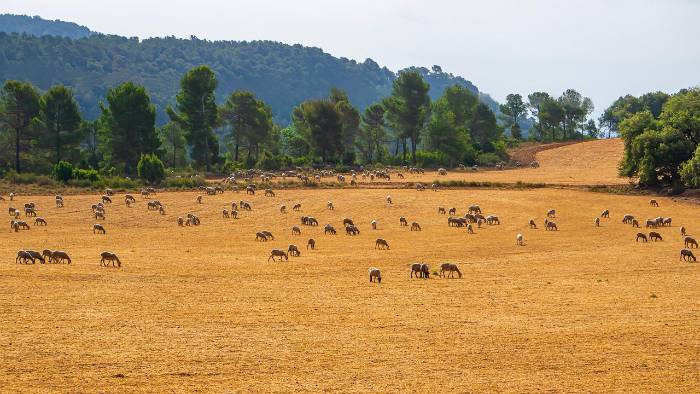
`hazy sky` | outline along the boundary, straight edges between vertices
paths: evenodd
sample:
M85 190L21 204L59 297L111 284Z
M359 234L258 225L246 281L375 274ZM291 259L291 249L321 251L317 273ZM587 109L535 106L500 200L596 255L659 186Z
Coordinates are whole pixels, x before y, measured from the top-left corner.
M244 40L264 39L320 47L332 54L362 61L369 57L393 70L412 65L422 66L441 65L445 71L463 76L501 102L509 92L527 94L538 89L558 95L567 88L574 88L593 99L598 113L619 96L629 93L636 95L657 90L672 91L700 84L700 0L486 0L482 1L414 0L356 0L352 1L314 0L198 0L194 1L168 0L1 0L0 13L39 15L45 18L73 21L100 32L142 37L172 35L180 37L196 36L209 39Z

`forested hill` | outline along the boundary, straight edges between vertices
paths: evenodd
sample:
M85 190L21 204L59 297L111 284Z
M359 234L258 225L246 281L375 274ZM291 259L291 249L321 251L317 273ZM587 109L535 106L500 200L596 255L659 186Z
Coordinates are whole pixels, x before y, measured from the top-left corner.
M71 22L66 22L58 20L51 21L43 19L37 16L32 17L24 15L0 14L0 31L11 33L24 33L39 36L48 35L52 35L71 38L84 38L94 33L86 27Z
M55 84L63 84L73 88L84 115L91 119L99 116L99 101L103 99L108 89L128 80L143 84L149 91L158 111L158 121L161 125L166 120L165 107L172 102L179 88L179 80L188 69L201 64L209 65L216 73L218 78L217 101L223 102L228 94L237 89L250 90L272 106L276 122L288 124L293 107L306 99L326 97L331 87L337 87L346 91L354 104L361 109L389 95L397 74L369 59L361 63L344 58L336 58L318 48L267 41L209 41L195 38L185 39L170 37L141 40L110 35L94 34L76 39L52 35L6 34L0 32L0 82L10 79L29 81L43 90ZM440 96L447 85L460 84L477 93L477 88L469 81L442 71L439 67L419 69L432 87L430 93L433 98ZM488 95L480 94L481 99L497 112L499 107ZM59 23L38 19L37 24ZM0 24L0 30L6 29L7 24ZM33 22L37 19L25 17Z

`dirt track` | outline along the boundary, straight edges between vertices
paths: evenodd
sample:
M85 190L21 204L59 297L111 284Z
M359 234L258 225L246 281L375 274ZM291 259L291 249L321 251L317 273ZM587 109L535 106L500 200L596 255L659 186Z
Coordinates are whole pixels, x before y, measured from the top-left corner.
M146 210L144 201L129 210L119 199L107 209L107 236L93 235L89 206L98 196L69 196L63 209L52 208L52 197L33 197L50 226L17 233L0 231L0 387L9 392L34 391L339 391L634 391L697 392L700 387L700 277L697 264L678 262L680 224L697 233L700 221L696 208L661 198L661 208L649 208L646 198L549 189L519 191L481 190L426 192L393 189L394 206L385 205L386 190L280 190L276 198L229 193L195 202L196 193L170 193L157 196L169 210L165 217ZM454 207L463 215L469 203L479 203L487 213L497 214L504 224L477 229L474 235L446 226L446 216L437 214L437 206ZM661 229L664 242L634 243L636 230L619 222L625 212L640 217L673 216L675 226ZM70 265L16 265L13 257L20 248L68 250L75 262ZM409 279L409 263L425 260L435 270L443 260L459 264L464 279ZM255 210L237 220L220 218L221 209L242 198L251 201ZM292 242L302 247L302 256L283 263L266 261L271 248L284 248ZM116 251L124 262L122 269L98 267L101 250ZM319 218L320 227L302 227L302 236L291 236L290 229L303 213ZM177 228L175 218L190 211L201 215L202 226L194 228ZM556 207L559 232L541 230L545 210ZM342 234L343 217L352 217L363 232L355 238ZM276 234L275 242L254 242L254 233L265 228ZM368 282L367 268L380 267L384 278L380 286ZM422 233L399 227L400 215L423 225ZM279 214L279 204L303 203L302 213ZM596 229L592 221L606 207L613 216ZM377 251L372 247L377 236L389 240L391 251ZM341 232L336 236L323 236L323 224L332 222ZM317 240L318 250L309 252L303 247L310 236ZM524 233L527 246L515 246L515 234ZM525 227L529 218L537 218L539 231ZM369 221L379 218L380 230L371 231ZM325 210L327 200L335 202L336 211ZM31 198L22 196L14 205L19 206Z

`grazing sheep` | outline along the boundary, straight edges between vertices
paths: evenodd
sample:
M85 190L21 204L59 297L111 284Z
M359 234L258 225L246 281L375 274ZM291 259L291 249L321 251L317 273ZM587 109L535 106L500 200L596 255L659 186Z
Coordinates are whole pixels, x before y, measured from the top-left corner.
M290 244L288 247L288 254L295 257L299 257L300 255L300 251L296 245Z
M105 216L104 212L98 211L97 210L94 214L96 220L97 219L105 220Z
M109 196L105 195L104 194L101 198L101 201L105 204L111 204L112 202L111 198Z
M161 205L158 210L160 215L165 215L166 213L164 206Z
M125 201L127 204L131 203L135 203L136 201L134 197L130 194L126 194L125 197Z
M300 211L301 207L301 205L302 204L298 203L293 206L293 211Z
M430 268L428 264L423 263L422 265L421 263L421 269L422 277L425 279L429 279L430 277Z
M275 240L273 235L270 231L264 230L260 232L265 235L267 239Z
M371 226L373 230L377 230L378 223L377 220L372 220L371 225Z
M438 171L438 175L444 176L447 175L447 170L443 168L439 168Z
M238 209L238 204L236 202L232 202L231 205L231 211L234 211Z
M354 225L354 224L353 220L349 218L345 218L343 221L343 225L346 226Z
M252 211L252 207L249 203L244 201L240 201L239 204L241 209L248 211Z
M478 206L480 205L470 205L468 209L468 213L477 214L481 214L482 212L480 207Z
M58 199L58 197L55 201L56 206L57 208L61 208L64 207L64 200L62 199Z
M238 218L238 211L234 210L230 212L230 214L231 218L236 219Z
M421 231L421 227L419 223L417 222L412 222L411 226L410 231Z
M632 215L627 214L623 216L622 223L626 224L631 223L635 219L633 215Z
M271 259L275 262L275 257L279 257L281 262L283 259L288 262L288 255L285 251L277 249L273 249L268 259L268 263Z
M686 236L686 228L682 226L680 229L680 231L682 236Z
M653 228L657 227L655 219L647 219L645 227L648 228Z
M350 235L354 236L360 234L360 232L359 228L354 225L349 225L345 228L347 236L348 235Z
M371 267L373 268L369 268L368 272L369 274L369 281L372 282L376 280L380 285L381 281L381 273L379 269L377 268Z
M443 263L442 265L441 263L440 277L447 277L446 271L447 272L449 272L449 277L452 278L454 273L456 272L457 273L459 278L462 278L462 275L456 264L450 263Z
M183 225L184 227L184 219L182 217L178 217L177 222L178 226L182 227Z
M671 226L672 218L668 217L670 218L665 218L662 223L663 226L669 226L669 227Z
M601 213L601 217L604 218L609 218L610 213L608 209L606 209Z
M286 205L281 205L280 208L280 213L284 214L285 212L286 214Z
M37 226L46 226L47 224L46 220L40 217L37 217L35 220L34 225Z
M658 200L653 199L652 198L649 202L652 207L659 207L659 205L657 201Z
M334 210L334 206L332 202L330 201L328 201L326 205L327 209L330 210Z
M122 264L120 260L116 254L111 252L105 251L104 250L101 254L100 266L108 266L109 262L111 262L113 266L120 267L121 267Z
M56 263L61 263L67 260L67 264L71 264L71 260L67 253L63 251L54 251L51 256L51 262Z
M635 228L635 227L637 228L641 227L639 225L639 223L636 219L632 219L632 227Z
M271 188L270 190L269 188L265 190L265 196L268 197L275 197L275 193Z
M449 215L456 215L456 208L452 207L454 208L450 208L449 211Z
M17 252L16 263L20 263L27 264L30 260L32 264L35 264L35 260L33 256L29 253L27 251L21 250Z
M444 207L438 207L438 214L446 214L446 211Z
M680 258L679 260L689 261L692 259L693 262L697 262L696 258L691 250L687 249L682 249L680 252Z
M639 234L638 232L635 241L638 242L640 238L643 242L647 242L648 240L646 234L640 232Z
M307 249L315 250L315 240L313 239L309 239L307 243Z
M416 190L419 191L425 191L425 186L421 183L417 183L416 186Z
M37 215L37 214L34 208L30 207L25 207L24 212L25 212L25 216L30 217L36 217Z
M142 197L143 198L150 198L150 192L148 190L143 189L143 191L142 189L140 193Z
M663 239L661 235L657 232L649 232L649 239L653 241L663 241Z
M201 196L197 196L196 200L198 204L202 204L203 202L203 196L199 195Z
M228 210L227 209L223 209L222 214L222 218L228 219L229 217L230 219L230 215Z
M11 226L11 230L12 229L16 232L20 229L29 230L30 228L27 222L18 220L14 220L10 222Z
M258 232L257 231L255 240L258 241L266 241L268 240L267 236L263 233L262 232Z
M486 217L486 220L487 224L492 225L496 224L499 225L500 225L500 221L498 217L494 215L490 215Z
M424 264L420 263L413 263L411 266L411 272L410 276L412 279L414 275L414 273L416 278L423 278L423 272L422 268Z
M308 217L307 222L309 226L318 226L319 224L318 220L316 218L312 217Z
M159 201L155 200L153 201L149 201L147 204L147 209L155 211L155 210L159 210L159 209L161 205Z
M26 252L32 256L35 260L39 260L42 264L46 263L46 261L42 253L36 252L38 251L29 250L25 250L25 252Z
M375 241L375 249L390 249L388 244L386 240L379 238Z
M558 231L558 228L556 223L552 221L547 221L546 223L545 230L550 231Z
M556 216L556 211L555 209L551 209L547 212L546 216L549 218L555 218Z
M255 195L255 187L252 185L248 185L246 188L246 195Z
M696 240L694 238L687 236L684 239L684 245L687 249L688 247L692 248L698 248L698 244Z
M600 218L595 218L595 225L596 227L600 227Z
M468 233L470 234L474 234L474 232L473 227L471 223L468 223L466 227Z
M516 244L519 246L524 246L524 238L523 234L517 234L516 239Z
M399 220L400 220L400 226L408 226L408 223L406 218L402 216Z
M324 234L327 234L336 235L336 231L334 227L330 224L326 224L324 227Z
M301 229L297 226L293 226L291 231L293 235L301 235Z
M17 195L14 193L10 193L9 196L10 201L13 201L15 196Z
M529 224L529 228L532 229L537 229L537 226L534 219L530 219Z
M390 205L394 204L393 203L392 198L389 194L386 198L387 203Z
M94 234L98 232L104 234L106 234L106 231L102 224L94 224L93 227L93 234Z

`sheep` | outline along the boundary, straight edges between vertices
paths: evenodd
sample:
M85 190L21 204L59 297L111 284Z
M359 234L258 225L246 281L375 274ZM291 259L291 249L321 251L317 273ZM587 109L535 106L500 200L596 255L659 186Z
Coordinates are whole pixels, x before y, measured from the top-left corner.
M275 240L273 235L270 231L264 230L260 232L263 234L264 234L267 239Z
M110 197L106 195L104 195L101 197L101 201L105 204L109 204L113 202L112 201Z
M402 217L399 218L400 222L400 226L408 226L408 223L406 218L402 216Z
M184 219L182 217L178 217L177 219L177 223L180 227L184 226Z
M663 241L663 239L661 235L657 232L649 232L649 239L653 241Z
M373 230L377 230L378 222L377 220L372 220L371 225L371 226Z
M319 224L318 220L316 218L312 217L308 217L308 225L313 226L318 226Z
M662 217L658 217L654 219L655 222L657 227L662 226L663 226L664 220L664 218Z
M252 185L248 185L246 188L246 195L255 195L255 187Z
M97 210L94 214L96 220L97 219L105 220L105 216L104 212L98 211Z
M686 236L686 228L682 226L680 229L680 231L682 236Z
M165 209L163 205L160 205L158 209L160 215L166 215L166 213Z
M313 239L309 239L307 243L307 249L315 250L315 240Z
M62 251L53 251L51 257L51 262L56 263L62 263L62 262L67 260L68 264L72 262L70 258L66 252Z
M190 225L197 226L201 224L200 219L196 216L193 214L189 213L187 216L187 220L186 225Z
M268 258L268 263L271 259L275 262L275 257L279 257L281 262L283 258L286 261L288 261L288 255L285 251L277 249L273 249L271 252L270 256Z
M148 190L144 189L140 191L142 198L150 198L150 192Z
M447 175L447 170L444 168L439 168L438 171L438 175L444 176Z
M222 212L222 218L226 219L230 218L230 215L228 210L227 209L223 209Z
M651 199L649 202L652 207L659 207L658 201L655 199Z
M267 197L275 197L275 193L271 188L270 190L269 188L265 190L265 194L263 194Z
M29 253L27 251L21 250L17 252L16 260L16 264L19 263L27 264L30 260L32 264L35 264L35 260L33 256Z
M300 251L296 245L290 244L288 247L288 254L295 257L299 257L300 255Z
M555 218L556 216L556 211L555 209L551 209L547 211L546 216L549 218Z
M31 255L34 259L39 261L43 264L47 262L46 261L42 253L37 252L32 250L26 250L24 251Z
M595 220L595 225L596 227L600 227L600 218L596 217Z
M240 202L239 204L241 209L248 211L252 211L252 207L249 202L241 201Z
M202 204L203 202L203 196L199 195L200 196L197 196L196 200L198 204Z
M134 197L130 194L126 194L124 198L125 198L125 200L126 204L133 203L137 202L136 201Z
M98 232L104 234L106 234L106 231L102 224L94 224L93 227L93 234L94 234Z
M635 219L633 215L627 214L626 214L623 216L622 223L626 224L630 223Z
M403 174L402 173L398 173L396 174L399 179L403 179L405 178Z
M387 204L392 205L393 203L392 198L389 194L386 198L386 200Z
M230 212L230 214L231 218L236 219L238 218L238 211L234 210Z
M468 209L468 213L477 214L481 214L482 212L480 207L478 206L480 205L470 205Z
M601 217L604 218L609 218L610 213L608 209L606 209L601 213Z
M446 271L447 272L449 272L449 277L452 278L454 273L456 272L457 273L459 278L463 278L461 272L456 264L450 263L443 263L442 265L441 263L440 277L447 277Z
M104 251L99 255L101 256L100 265L100 266L104 266L107 267L109 263L110 261L114 267L115 266L119 268L121 267L122 263L116 254L111 252L105 251Z
M682 249L680 252L680 258L679 260L689 261L692 259L693 262L697 262L696 258L691 250L687 249Z
M496 224L499 225L500 225L500 221L498 217L494 215L490 215L486 217L486 220L487 224L492 225Z
M37 226L41 225L42 226L46 226L47 224L46 220L44 218L38 217L35 220L34 225Z
M471 223L469 223L466 225L466 229L469 234L474 234L474 232L473 227Z
M11 228L14 228L15 226L19 229L29 230L30 228L27 222L19 220L15 220L11 221Z
M655 219L647 219L645 227L648 228L655 228L657 227Z
M669 227L671 226L672 218L668 217L670 218L665 218L663 221L662 225L665 226L669 226Z
M524 246L524 238L523 234L517 234L516 239L516 245L520 246Z
M287 210L286 205L281 205L280 208L280 213L284 214L288 211L286 211L286 208Z
M549 221L546 223L545 230L550 231L558 231L558 228L556 223L552 221Z
M430 268L428 264L423 263L422 265L421 263L421 269L422 277L425 279L429 279L430 277Z
M632 219L632 227L635 228L635 227L637 228L641 227L639 225L639 223L636 219Z
M56 206L56 208L60 208L64 207L64 200L62 199L56 198L55 202ZM58 195L57 197L59 197Z
M330 210L334 210L334 206L332 202L330 201L328 201L326 205L327 209Z
M376 280L378 284L381 284L381 273L379 269L377 268L371 267L373 268L369 268L368 272L369 274L369 279L370 283Z
M691 248L696 247L694 248L698 248L698 244L696 240L694 238L687 236L684 239L684 245L687 249L689 247Z
M411 272L410 277L413 278L414 273L416 278L423 278L424 273L423 272L423 266L426 264L418 263L413 263L411 266Z
M234 211L238 209L238 204L236 202L232 202L231 205L231 211Z
M375 241L375 249L390 249L387 241L383 239L379 238Z
M346 226L345 230L347 235L353 235L351 236L357 235L361 232L360 231L355 225L348 225L350 226Z
M453 216L456 215L456 208L452 207L454 208L450 208L449 211L449 213L448 214Z
M643 242L647 242L648 240L646 234L640 232L638 233L637 233L635 241L638 242L640 238Z
M16 208L12 207L9 207L8 210L9 215L12 216L16 216L15 213L17 212Z
M12 192L9 195L10 202L11 201L13 201L15 196L16 196L16 194Z
M292 209L294 210L292 211L300 211L302 206L300 203L298 203L294 205Z
M324 227L324 234L327 234L336 235L336 231L334 227L330 224L326 224Z
M534 219L530 219L529 224L529 228L532 229L537 229L537 226Z
M421 183L417 183L416 186L416 190L419 191L425 191L425 186Z
M345 226L349 226L354 225L354 224L353 220L349 218L345 218L343 221L343 225Z
M438 207L438 214L446 214L446 211L444 207Z
M410 231L420 231L422 230L420 224L417 222L412 222L411 226Z
M261 232L258 232L257 231L255 240L258 241L266 241L268 240L265 234Z
M25 216L30 217L36 217L37 215L37 214L34 208L30 207L25 207L24 212L25 212Z
M161 204L159 201L155 200L153 201L149 201L147 204L147 209L155 211L155 210L159 210Z

